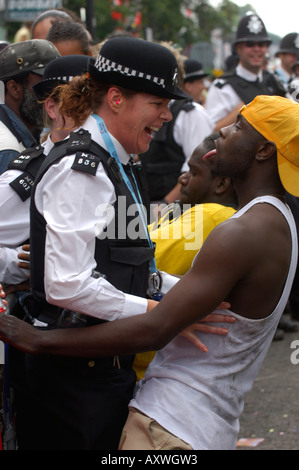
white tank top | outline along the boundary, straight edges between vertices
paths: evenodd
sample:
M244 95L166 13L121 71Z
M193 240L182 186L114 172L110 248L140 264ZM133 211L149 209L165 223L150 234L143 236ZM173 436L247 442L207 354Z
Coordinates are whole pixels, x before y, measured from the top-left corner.
M208 353L203 353L183 337L178 336L156 354L149 366L143 380L136 385L135 396L129 404L152 418L169 431L191 445L194 450L232 450L236 448L236 442L239 429L239 417L243 411L244 397L251 389L262 362L271 343L279 321L288 300L297 264L298 249L296 227L290 209L279 200L271 196L263 196L255 199L231 217L239 217L254 204L266 202L272 204L280 210L289 224L292 238L292 256L288 275L282 295L274 311L268 317L261 319L250 319L242 317L229 310L219 310L213 313L224 313L236 317L237 321L229 326L229 332L227 336L200 333L200 338L209 348ZM220 326L227 327L226 323Z

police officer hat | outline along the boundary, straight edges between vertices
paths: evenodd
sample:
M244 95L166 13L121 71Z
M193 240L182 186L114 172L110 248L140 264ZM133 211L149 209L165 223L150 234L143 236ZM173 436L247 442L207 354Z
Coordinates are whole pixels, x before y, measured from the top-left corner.
M280 53L284 53L299 54L299 34L297 33L290 33L285 36L281 40L279 49L276 54L276 56L280 54Z
M200 79L208 76L208 73L205 73L203 69L202 64L196 60L190 59L186 59L184 62L184 77L183 75L184 82L192 81L196 79Z
M233 44L238 44L238 43L250 41L259 42L266 42L269 46L272 42L269 37L267 31L263 22L259 16L253 13L249 13L243 17L240 21L237 30L236 39Z
M95 59L92 57L84 55L69 55L67 56L57 57L49 63L45 69L42 81L39 82L33 86L34 93L36 94L38 100L42 101L46 99L54 89L56 86L70 82L74 77L88 72L89 63L94 63Z
M89 66L89 74L96 79L139 92L143 92L166 98L175 99L182 99L187 97L177 86L178 78L178 64L172 52L162 45L138 38L130 37L114 37L105 42L98 55L95 64Z
M0 52L0 80L6 81L25 74L31 72L41 75L43 75L45 68L49 62L60 55L55 46L50 42L44 39L34 39L11 44L5 47L5 49Z

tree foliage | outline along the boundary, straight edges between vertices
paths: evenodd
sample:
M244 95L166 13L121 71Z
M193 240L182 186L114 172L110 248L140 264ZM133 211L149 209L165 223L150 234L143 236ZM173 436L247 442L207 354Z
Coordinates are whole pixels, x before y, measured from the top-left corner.
M94 0L93 5L96 22L96 41L100 41L116 30L120 29L124 30L137 29L141 37L145 37L149 27L152 32L153 38L158 41L171 41L183 47L199 40L209 40L211 31L216 28L221 28L225 37L230 37L240 18L242 9L229 0L223 0L216 9L209 0ZM63 0L63 6L79 14L82 6L82 0ZM254 10L249 4L246 9ZM135 21L140 19L141 14L141 24Z

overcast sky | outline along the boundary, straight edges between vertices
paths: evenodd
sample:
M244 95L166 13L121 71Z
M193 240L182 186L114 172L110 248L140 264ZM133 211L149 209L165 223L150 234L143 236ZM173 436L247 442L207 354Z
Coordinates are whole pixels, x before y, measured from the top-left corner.
M250 3L263 21L268 32L276 34L282 37L291 32L299 32L299 0L232 0L236 5L243 6ZM217 0L211 0L212 5L216 5L221 2Z

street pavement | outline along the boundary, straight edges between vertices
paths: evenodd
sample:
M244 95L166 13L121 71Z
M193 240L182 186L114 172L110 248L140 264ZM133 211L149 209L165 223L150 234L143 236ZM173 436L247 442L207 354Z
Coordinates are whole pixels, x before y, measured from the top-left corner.
M285 333L282 340L272 342L267 355L256 379L252 390L246 397L244 410L240 420L240 430L238 438L238 450L248 450L252 451L261 450L299 450L299 331L294 333Z

